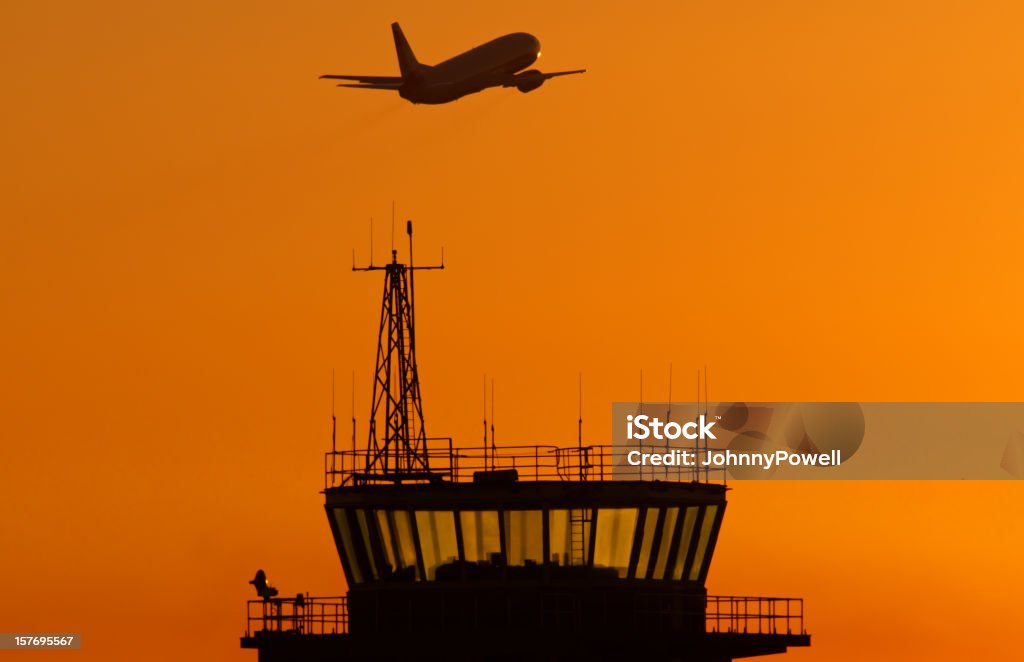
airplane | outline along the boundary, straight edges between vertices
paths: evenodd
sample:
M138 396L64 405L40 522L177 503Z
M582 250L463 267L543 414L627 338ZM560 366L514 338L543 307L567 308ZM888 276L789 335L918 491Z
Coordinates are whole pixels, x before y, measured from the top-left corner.
M500 37L433 66L419 63L397 21L391 25L401 76L320 75L319 79L333 79L353 82L339 83L338 87L397 91L401 97L415 104L444 104L491 87L514 87L524 93L537 89L548 79L560 76L585 73L585 69L544 73L536 69L522 70L535 62L540 55L540 44L535 36L525 33L513 33Z

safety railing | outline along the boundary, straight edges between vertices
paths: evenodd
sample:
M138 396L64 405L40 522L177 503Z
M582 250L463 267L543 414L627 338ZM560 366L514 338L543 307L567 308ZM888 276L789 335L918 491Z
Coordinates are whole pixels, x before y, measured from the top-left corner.
M614 480L653 480L725 482L725 470L700 468L699 460L708 450L696 448L675 451L677 460L683 450L698 461L697 466L688 466L681 463L673 465L630 464L628 451L639 451L638 459L645 454L667 456L666 448L649 445L632 444L628 449L604 445L565 447L544 444L479 447L455 447L450 437L428 440L427 449L418 452L414 463L404 456L370 453L364 450L328 451L325 455L325 489L347 485L381 482L471 482L481 473L515 475L516 480L559 480L563 481ZM415 464L415 469L395 470Z
M269 632L322 635L347 633L348 627L347 601L345 597L311 597L299 594L293 598L273 598L247 601L247 623L246 636L249 637L258 632Z
M745 596L707 596L705 612L705 631L711 633L724 633L770 635L805 635L803 619L803 600L798 598L753 597ZM249 601L246 637L262 632L268 632L315 635L345 634L348 630L347 600L343 597L312 597L300 595L293 598L276 598Z
M748 634L793 635L806 635L803 622L803 600L799 598L750 597L744 596L708 596L705 614L706 630L710 632L722 632Z
M514 472L518 480L603 480L611 455L611 447L591 446L568 448L541 444L459 448L454 446L451 439L436 440L417 456L420 469L416 471L396 471L392 467L410 464L405 459L373 454L363 450L334 451L325 453L325 487L329 488L343 485L385 481L418 481L440 480L454 482L470 482L481 472Z

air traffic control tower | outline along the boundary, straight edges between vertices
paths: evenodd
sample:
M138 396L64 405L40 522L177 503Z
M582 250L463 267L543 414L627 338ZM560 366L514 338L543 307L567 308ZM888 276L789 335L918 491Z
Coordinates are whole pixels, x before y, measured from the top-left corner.
M544 445L497 446L492 438L476 449L456 446L450 438L427 436L417 371L414 317L414 274L425 267L412 265L412 228L409 222L409 264L400 263L394 250L390 264L363 268L383 272L385 279L368 440L365 450L331 450L325 455L325 512L348 584L347 596L278 598L261 571L253 581L262 598L248 603L248 626L240 645L258 651L258 662L337 662L371 660L615 660L716 662L785 652L789 646L809 646L800 599L708 596L705 583L726 506L726 484L688 474L612 481L612 448L579 443L571 448Z

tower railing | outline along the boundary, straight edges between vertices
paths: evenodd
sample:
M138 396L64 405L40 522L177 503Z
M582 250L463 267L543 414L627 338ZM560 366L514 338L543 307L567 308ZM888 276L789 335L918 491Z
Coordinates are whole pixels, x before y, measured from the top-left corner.
M759 597L742 596L708 596L705 618L707 632L717 632L751 634L770 634L801 635L806 634L803 624L803 600L798 598Z
M348 619L347 598L338 596L326 597L311 597L299 594L293 598L274 598L248 601L246 638L261 632L290 633L294 634L315 635L345 634L348 630Z
M512 445L470 447L455 447L451 437L427 438L427 448L421 451L429 466L429 472L406 473L382 471L373 464L374 455L364 450L328 451L325 455L325 489L345 486L377 483L434 482L472 482L491 475L502 475L523 481L557 480L561 481L654 480L689 482L725 482L726 472L721 468L708 469L682 465L670 466L631 466L625 460L625 449L608 445L565 447L552 444ZM662 446L632 444L629 449L651 454L662 454L666 449ZM692 452L699 458L705 451L698 448L687 448Z
M758 635L805 635L803 616L803 599L794 598L737 596L707 596L704 614L706 633L716 634L720 633ZM329 635L348 633L348 608L346 597L312 597L300 595L293 598L276 598L261 600L250 600L247 605L247 619L246 638L263 633L275 633L305 635Z

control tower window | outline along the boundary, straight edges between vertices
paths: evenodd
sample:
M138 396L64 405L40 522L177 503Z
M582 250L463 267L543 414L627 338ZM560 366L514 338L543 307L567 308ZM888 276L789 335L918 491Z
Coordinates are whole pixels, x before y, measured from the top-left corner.
M668 564L669 557L676 534L676 524L678 519L680 507L670 507L665 509L664 518L664 523L661 530L661 537L657 551L657 559L654 566L653 579L661 579L665 578L665 574Z
M376 510L375 514L381 537L381 543L386 561L390 566L394 575L411 580L415 578L416 574L417 561L411 519L407 511L394 511Z
M700 531L693 563L690 570L689 577L690 581L695 581L700 578L704 563L710 543L711 536L714 529L717 515L718 505L708 505L706 509L703 520L700 527Z
M498 511L461 511L459 515L462 532L465 561L474 563L491 562L496 554L500 557L501 547Z
M453 511L416 511L415 516L426 579L430 581L436 580L436 573L438 566L455 562L458 558L458 551L454 515Z
M691 506L686 509L684 516L678 544L676 559L672 572L672 579L677 580L681 580L685 578L684 573L686 569L686 563L691 547L694 529L700 508L696 506Z
M645 512L641 542L635 574L635 577L643 579L647 576L657 530L658 532L659 508L648 507Z
M372 520L370 520L368 511L361 509L355 511L358 524L358 529L359 533L358 540L364 547L368 564L368 573L371 579L378 579L380 576L375 559L374 548L374 542L375 536L371 536L370 527Z
M527 510L525 511L504 511L505 527L505 536L508 565L513 566L523 566L529 561L540 565L543 560L543 510Z
M353 538L353 533L345 509L338 508L333 511L340 541L339 550L342 557L343 567L347 569L349 581L355 584L363 583L363 574L356 551L357 542Z
M626 577L628 570L639 511L637 508L621 508L617 509L599 509L596 524L594 555L593 563L595 567L614 568L620 577Z

